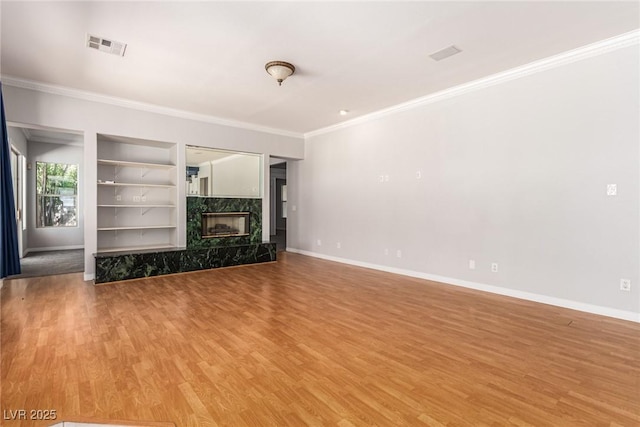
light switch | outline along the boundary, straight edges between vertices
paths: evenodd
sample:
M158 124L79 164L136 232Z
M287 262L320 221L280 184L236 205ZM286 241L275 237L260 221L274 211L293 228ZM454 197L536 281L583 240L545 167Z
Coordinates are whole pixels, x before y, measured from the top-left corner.
M613 196L617 195L617 184L608 184L607 187L607 195L609 196Z

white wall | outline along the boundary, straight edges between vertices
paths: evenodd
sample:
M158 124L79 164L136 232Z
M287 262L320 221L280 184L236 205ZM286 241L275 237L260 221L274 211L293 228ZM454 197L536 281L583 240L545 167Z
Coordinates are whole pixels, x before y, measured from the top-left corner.
M180 170L185 170L185 146L190 145L263 154L268 161L269 155L297 159L304 155L304 147L302 138L228 126L204 121L161 114L128 107L123 102L107 103L93 101L103 99L91 95L67 96L67 91L50 88L36 90L13 86L3 83L3 94L7 119L11 122L84 132L84 161L86 165L97 164L97 134L115 135L173 143L177 144L177 165ZM93 278L95 263L93 257L97 244L97 215L95 186L87 185L84 199L85 280ZM186 202L178 212L178 246L186 245L185 231ZM186 200L185 187L185 173L180 173L177 188L179 200ZM88 183L97 181L96 168L87 167L84 171L84 181ZM268 179L262 181L262 192L265 198L269 197ZM263 209L263 224L269 225L269 209ZM263 238L268 239L268 227L264 227Z
M32 251L79 248L84 247L84 226L83 203L82 197L86 184L82 178L84 169L83 162L83 148L78 146L35 142L28 142L29 152L28 163L32 166L27 171L27 205L28 215L27 219L28 239L27 250ZM36 162L75 164L79 166L78 173L78 227L56 227L36 228Z
M640 241L639 58L637 45L603 54L342 129L307 138L305 160L290 163L289 203L297 206L297 212L289 212L288 247L311 253L442 280L640 321ZM619 291L620 278L632 279L631 293ZM606 196L607 184L618 185L618 196ZM490 264L499 263L499 272L491 273ZM469 269L469 259L476 260L476 270Z

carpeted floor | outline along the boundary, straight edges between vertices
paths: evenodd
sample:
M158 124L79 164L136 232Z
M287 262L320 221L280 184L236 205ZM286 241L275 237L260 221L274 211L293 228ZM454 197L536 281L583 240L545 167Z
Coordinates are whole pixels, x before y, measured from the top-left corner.
M84 249L76 250L52 251L28 253L21 261L21 267L22 273L19 275L9 277L16 278L33 277L71 273L84 271Z

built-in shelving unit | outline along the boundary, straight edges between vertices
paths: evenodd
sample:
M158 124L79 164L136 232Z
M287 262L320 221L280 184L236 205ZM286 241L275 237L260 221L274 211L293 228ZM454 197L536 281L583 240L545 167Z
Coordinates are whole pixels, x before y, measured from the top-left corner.
M155 249L168 249L176 247L177 230L176 221L176 184L178 178L176 164L177 149L175 144L164 142L137 139L104 135L99 135L98 140L97 180L98 234L98 253L132 250Z

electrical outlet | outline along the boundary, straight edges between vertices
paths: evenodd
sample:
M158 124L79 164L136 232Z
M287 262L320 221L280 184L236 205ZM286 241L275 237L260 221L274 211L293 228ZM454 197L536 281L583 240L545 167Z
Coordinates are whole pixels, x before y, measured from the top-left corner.
M146 200L146 196L141 196L141 200L142 202L146 202L147 198Z
M139 202L141 201L141 197L139 196L133 196L133 202Z
M416 179L421 179L422 176L421 171L416 171Z
M469 259L469 269L474 270L475 270L476 266L475 260L471 259L470 261Z
M615 184L607 184L607 195L610 196L616 196L617 194L617 185Z
M396 253L397 258L401 258L402 256L402 251L398 249Z
M317 246L322 246L322 243L320 239L317 239Z
M116 201L120 201L122 200L122 196L120 195L116 195L115 198Z
M389 181L389 175L384 175L384 181L387 182Z
M496 272L498 272L498 263L492 263L491 266L491 271L495 273Z
M295 205L292 206L292 211L297 211L297 206Z
M336 246L339 250L341 247L341 242L337 242L336 245Z
M620 290L623 291L630 292L631 288L631 280L629 279L620 279Z

